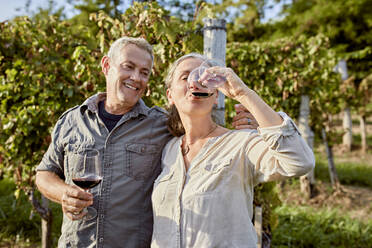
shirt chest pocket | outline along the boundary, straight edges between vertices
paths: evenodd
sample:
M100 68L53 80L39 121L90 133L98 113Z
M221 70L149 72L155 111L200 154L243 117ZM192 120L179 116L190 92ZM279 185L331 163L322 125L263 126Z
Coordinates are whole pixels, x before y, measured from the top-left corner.
M152 195L153 210L154 210L156 216L162 216L167 218L162 219L158 219L157 223L158 222L166 222L172 219L174 209L174 205L178 198L177 194L177 190L178 182L174 177L174 170L164 174L164 172L156 179L154 183L154 187ZM157 230L160 231L162 230Z
M231 175L233 174L232 169L232 158L227 158L222 160L216 161L207 161L200 171L200 179L195 185L195 191L201 193L211 193L223 190L227 182L231 179Z
M157 145L152 144L126 143L125 146L125 163L123 167L123 172L126 176L134 178L136 180L145 180L154 173L155 166L160 166L160 159L161 147Z

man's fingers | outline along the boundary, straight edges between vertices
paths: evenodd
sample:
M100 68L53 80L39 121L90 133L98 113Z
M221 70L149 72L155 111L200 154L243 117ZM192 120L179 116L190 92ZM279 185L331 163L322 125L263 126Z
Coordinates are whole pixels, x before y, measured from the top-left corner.
M236 131L237 130L244 129L252 129L256 130L258 126L254 125L237 125L239 126L235 126Z
M85 208L90 205L93 204L93 201L83 201L76 198L69 197L66 193L62 197L62 209L65 215L72 220L77 220L83 218L86 214Z
M234 106L235 110L237 113L242 112L248 112L249 114L249 111L241 104L235 104Z
M93 198L92 194L83 190L80 188L73 185L67 189L65 193L70 197L88 201L92 200Z
M87 206L78 206L64 205L63 207L63 211L66 212L79 213Z
M236 129L257 129L259 125L251 113L242 112L233 118L232 126Z
M237 113L237 115L233 117L233 122L240 120L245 120L246 122L248 118L252 120L254 120L254 122L256 122L255 119L251 113L247 112L241 112Z
M93 197L91 193L83 191L83 190L75 186L71 186L66 190L62 196L61 203L63 210L65 213L72 212L72 213L79 212L84 208L88 206L93 204Z
M87 213L88 212L82 211L80 213L66 212L65 213L65 214L69 219L74 220L78 220L83 218Z
M82 208L83 208L92 204L93 204L93 199L89 200L81 199L72 197L66 194L65 193L62 197L62 204L69 207Z

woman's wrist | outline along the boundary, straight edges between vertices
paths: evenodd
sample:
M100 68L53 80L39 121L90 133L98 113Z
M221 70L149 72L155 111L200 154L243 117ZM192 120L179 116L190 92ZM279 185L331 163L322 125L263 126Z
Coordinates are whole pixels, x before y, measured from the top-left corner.
M234 98L236 100L243 104L244 101L245 103L245 99L246 100L255 93L254 91L247 87L245 87L241 90L240 90Z

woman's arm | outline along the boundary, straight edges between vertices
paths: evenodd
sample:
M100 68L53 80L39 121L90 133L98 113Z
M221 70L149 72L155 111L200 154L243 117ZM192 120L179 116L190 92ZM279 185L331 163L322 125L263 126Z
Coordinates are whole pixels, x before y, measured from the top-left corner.
M257 121L260 127L266 127L280 125L283 121L281 117L252 90L245 85L244 83L236 74L231 68L217 67L208 68L208 72L223 75L227 80L225 84L218 88L223 94L240 102L254 117Z
M257 136L250 140L245 149L248 159L254 167L251 172L247 169L246 173L251 173L252 173L256 183L277 180L290 177L301 176L310 171L315 165L315 159L312 151L300 134L292 119L284 113L280 112L281 117L283 121L280 125L263 128L258 128L258 132Z
M280 179L284 177L301 176L311 170L315 165L314 155L312 151L301 136L294 122L284 113L280 114L276 112L259 97L254 91L247 87L244 83L235 73L231 68L213 67L208 69L208 72L223 75L227 80L224 85L217 89L227 96L240 102L255 118L259 125L258 131L260 135L256 137L247 144L247 155L249 159L255 167L254 169L255 177L258 182Z

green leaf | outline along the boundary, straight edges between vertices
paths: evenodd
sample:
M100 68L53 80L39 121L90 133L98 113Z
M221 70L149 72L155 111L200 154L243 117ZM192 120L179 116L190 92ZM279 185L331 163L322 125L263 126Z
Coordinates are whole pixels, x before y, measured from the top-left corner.
M18 71L16 69L12 68L13 69L7 69L5 72L5 73L7 76L8 81L11 82L15 81L15 79L17 75Z

